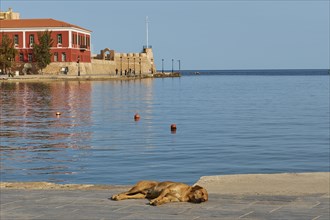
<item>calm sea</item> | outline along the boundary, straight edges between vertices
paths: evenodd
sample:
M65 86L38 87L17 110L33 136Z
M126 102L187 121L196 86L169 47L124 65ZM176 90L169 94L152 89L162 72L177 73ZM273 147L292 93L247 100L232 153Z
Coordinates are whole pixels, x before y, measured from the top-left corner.
M46 181L62 183L131 184L143 179L182 181L191 184L204 175L329 171L329 74L327 70L251 71L184 71L182 78L166 78L123 81L101 81L33 83L15 83L1 82L1 137L0 160L1 181ZM169 126L174 123L178 126L176 133L171 133ZM134 121L135 112L141 115L140 121ZM61 116L56 116L56 112L61 112Z

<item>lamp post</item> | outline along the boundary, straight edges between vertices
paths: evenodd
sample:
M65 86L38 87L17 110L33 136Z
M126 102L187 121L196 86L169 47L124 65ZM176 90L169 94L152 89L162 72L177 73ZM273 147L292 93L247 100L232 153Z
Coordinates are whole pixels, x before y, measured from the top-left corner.
M129 57L126 59L128 60L128 64L127 75L129 76L130 75L129 62Z
M174 70L174 59L172 59L172 74Z
M136 69L135 66L135 62L136 58L134 56L133 60L134 58L134 76L135 74Z
M142 74L142 63L141 65L142 60L143 59L139 58L140 72L140 78Z
M164 59L162 59L162 73L164 73Z
M120 57L121 61L121 66L120 75L122 75L122 71L123 65L122 66L123 62L122 59L124 58L122 56Z
M77 60L78 68L78 76L80 76L80 57L79 55Z
M179 60L177 60L179 65L179 73L181 69L181 61Z
M8 59L9 65L8 65L9 67L8 70L9 68L8 72L8 76L12 76L11 71L11 58L10 57L6 58Z

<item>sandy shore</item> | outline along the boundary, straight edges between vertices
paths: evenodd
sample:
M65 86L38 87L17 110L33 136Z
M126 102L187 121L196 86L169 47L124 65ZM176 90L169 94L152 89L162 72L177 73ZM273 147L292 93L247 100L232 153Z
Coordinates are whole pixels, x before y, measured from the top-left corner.
M296 195L319 194L329 194L330 190L330 172L317 172L315 173L293 173L271 174L256 174L234 175L210 176L203 176L196 184L200 185L206 188L209 193L235 195ZM93 190L118 189L127 190L130 186L97 185L89 184L59 184L44 182L0 182L0 189L43 189L66 190Z

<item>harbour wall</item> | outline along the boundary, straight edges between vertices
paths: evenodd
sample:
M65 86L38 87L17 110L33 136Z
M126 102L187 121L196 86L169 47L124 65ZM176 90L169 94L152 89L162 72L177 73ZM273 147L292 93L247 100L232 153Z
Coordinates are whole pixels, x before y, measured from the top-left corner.
M144 77L153 74L157 72L154 60L152 48L144 48L143 53L118 53L113 50L107 48L103 50L91 60L91 63L87 63L79 62L81 63L71 62L54 62L50 64L43 70L43 74L52 75L58 75L62 74L71 75L78 75L78 71L81 75L94 75L106 74L114 76L123 77L127 76Z

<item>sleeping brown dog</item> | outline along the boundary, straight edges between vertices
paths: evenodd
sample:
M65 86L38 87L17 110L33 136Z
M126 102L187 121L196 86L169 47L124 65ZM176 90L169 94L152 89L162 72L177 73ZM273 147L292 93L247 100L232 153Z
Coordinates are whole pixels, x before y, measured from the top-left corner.
M140 181L133 187L129 191L118 194L111 197L112 200L137 199L143 199L145 198L150 200L150 205L156 205L154 206L160 205L171 202L186 202L199 203L204 202L208 200L208 194L206 190L202 187L197 185L193 187L183 183L172 182L168 181L167 182L145 181Z

